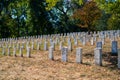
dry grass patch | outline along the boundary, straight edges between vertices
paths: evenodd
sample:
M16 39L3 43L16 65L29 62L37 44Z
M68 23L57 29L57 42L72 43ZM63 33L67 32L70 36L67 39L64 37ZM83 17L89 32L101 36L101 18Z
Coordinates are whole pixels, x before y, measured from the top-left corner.
M74 48L72 52L70 51L69 50L68 57L68 62L62 62L61 59L61 51L59 50L59 46L60 45L56 46L56 50L54 52L54 61L48 59L48 51L40 51L34 50L32 51L33 53L31 58L24 57L27 55L25 53L23 57L16 56L18 57L9 56L4 56L0 57L0 80L120 80L120 70L118 69L117 68L117 57L110 56L110 42L106 40L106 45L103 46L103 66L96 66L94 63L94 51L95 46L90 46L90 42L89 44L88 42L86 46L82 46L80 43L78 47L82 47L83 49L83 63L81 64L77 64L75 60L76 56L76 46L72 47ZM120 49L120 44L119 47Z

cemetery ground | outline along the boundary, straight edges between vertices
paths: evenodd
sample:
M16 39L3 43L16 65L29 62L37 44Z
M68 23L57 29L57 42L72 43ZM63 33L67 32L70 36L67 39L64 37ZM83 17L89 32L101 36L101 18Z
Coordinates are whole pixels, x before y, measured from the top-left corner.
M96 44L95 43L92 47L89 42L85 44L87 45L83 46L80 42L78 46L73 46L73 50L72 51L68 51L68 62L62 62L61 59L61 52L58 45L55 47L55 51L53 52L54 56L54 60L50 60L48 57L48 51L40 50L32 50L31 53L31 58L28 58L27 59L25 51L23 57L20 57L18 53L17 56L18 57L10 56L0 56L0 80L120 80L120 71L117 66L117 56L112 56L110 55L111 47L110 40L107 40L106 38L105 45L103 45L102 54L103 59L102 60L102 66L98 66L94 64L94 49L96 46ZM82 54L82 64L80 64L76 63L76 49L77 47L81 47L83 51ZM120 37L118 40L118 46L120 49Z

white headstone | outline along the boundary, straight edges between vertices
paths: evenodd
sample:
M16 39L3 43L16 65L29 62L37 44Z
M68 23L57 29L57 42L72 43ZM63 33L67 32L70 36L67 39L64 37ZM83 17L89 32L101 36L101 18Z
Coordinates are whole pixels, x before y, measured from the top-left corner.
M74 41L74 45L77 46L78 44L78 40L76 38Z
M53 41L51 44L51 48L52 46L54 51L55 49L55 42Z
M54 60L53 51L53 47L50 47L49 50L49 58L50 60Z
M83 43L84 47L86 43L86 37L83 37L82 45Z
M62 44L63 46L62 40L59 44L59 50L62 50Z
M27 47L27 57L30 58L31 56L31 48L29 47Z
M94 54L95 64L101 66L102 66L102 49L100 48L95 48L94 50Z
M28 41L26 44L26 50L28 46L29 46L30 42Z
M94 45L94 41L92 36L91 41L91 45Z
M40 42L38 42L37 46L37 50L40 50Z
M21 46L19 51L20 57L23 57L23 46Z
M2 54L5 55L5 47L3 47L2 50Z
M8 47L8 56L10 56L10 47Z
M68 50L71 51L72 51L72 43L70 41L68 44Z
M76 62L78 63L82 63L82 48L80 47L76 49Z
M62 50L62 60L63 62L67 62L68 58L67 60L68 52L68 48L67 47L63 47Z
M47 43L45 40L44 45L44 49L45 51L48 50Z

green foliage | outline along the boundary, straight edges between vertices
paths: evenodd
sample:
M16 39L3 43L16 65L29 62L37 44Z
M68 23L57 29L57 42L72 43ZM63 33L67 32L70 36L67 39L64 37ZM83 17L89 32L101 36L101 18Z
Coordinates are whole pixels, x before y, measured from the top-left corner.
M107 26L108 26L107 22L111 15L110 14L106 14L103 10L102 12L102 15L100 19L94 22L95 28L95 29L100 31L105 30L107 30Z
M58 2L61 0L46 0L47 5L46 10L51 10L57 3Z
M30 0L30 6L31 14L32 18L31 21L33 25L32 31L32 35L36 35L45 34L52 33L53 28L52 27L50 21L49 23L49 18L48 11L46 10L46 6L45 2L46 4L45 0Z
M12 0L11 1L5 0L1 0L0 3L0 37L8 37L13 35L13 32L12 34L13 30L11 30L11 27L10 26L14 25L12 24L13 22L11 18L9 13L9 9L7 8L9 8L9 4L10 4ZM14 33L14 35L15 35L15 34Z
M110 10L110 12L109 12L112 16L111 17L108 21L108 29L120 29L120 24L119 26L120 20L120 4L119 6L120 2L119 0L117 1L111 5Z
M9 6L10 16L11 14L12 19L14 19L15 20L17 24L15 25L17 29L16 30L18 38L19 36L28 35L28 28L27 28L30 22L31 18L30 13L29 0L23 1L25 0L20 0L12 2L11 2Z
M110 19L106 19L105 17L106 21L105 23L107 23L106 27L108 27L106 28L111 30L116 29L120 29L119 22L120 24L120 7L119 3L120 5L120 0L106 0L108 1L104 0L95 0L96 3L97 1L98 6L104 11L105 11L107 15L112 15L108 18ZM100 25L99 23L98 25Z
M120 29L120 24L119 26L120 21L120 17L115 17L117 16L112 15L109 19L107 23L108 23L108 29L111 30L116 30Z
M63 2L65 1L63 0L46 0L47 6L46 5L46 10L50 10L54 8L52 7L54 7L58 4L56 3ZM68 0L73 3L77 3L78 5L82 5L85 1L86 0Z
M22 36L33 35L48 34L65 32L80 31L81 28L81 31L83 27L87 27L89 31L90 30L96 30L115 29L120 29L119 22L120 24L120 0L93 0L88 2L87 0L0 0L0 37L17 37ZM81 27L76 27L79 26ZM101 12L102 10L102 14Z
M83 4L85 0L71 0L71 1L76 3L80 5L84 5Z

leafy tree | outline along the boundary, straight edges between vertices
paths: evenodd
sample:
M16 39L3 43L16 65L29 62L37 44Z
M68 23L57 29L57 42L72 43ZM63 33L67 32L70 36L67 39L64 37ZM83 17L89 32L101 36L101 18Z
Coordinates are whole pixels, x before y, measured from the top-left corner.
M73 15L73 13L77 8L81 7L82 3L83 5L86 0L56 0L54 1L50 0L46 0L47 4L47 9L49 12L50 17L49 20L52 24L55 29L56 34L58 32L66 32L71 31L75 29L75 30L77 29L71 27L75 26L74 23L75 22L71 19L71 15Z
M46 4L45 0L30 0L30 5L32 20L30 21L34 24L33 25L32 31L33 29L32 33L35 35L43 34L52 33L53 31L53 29L51 23L49 22L49 18L48 11L46 9Z
M84 27L88 29L89 30L96 30L115 29L120 29L119 22L120 24L120 8L119 3L120 5L120 0L94 0L90 1L86 0L0 0L0 37L12 37L30 35L35 35L52 33L65 32L79 31L80 29ZM78 25L73 25L76 24Z
M119 22L120 24L120 7L119 3L120 5L120 0L106 0L108 1L104 0L102 1L98 0L95 0L101 9L105 11L106 13L107 14L112 16L108 19L108 20L107 22L106 20L107 26L108 24L107 29L120 29ZM102 4L101 5L101 3L102 3Z
M108 19L112 16L110 14L106 14L105 11L102 11L102 15L100 19L94 22L95 28L95 29L100 31L103 30L107 30L108 28L107 29L108 24L107 23Z
M113 3L110 8L110 14L112 15L108 21L108 29L120 29L120 24L119 26L120 20L120 1L117 1Z
M82 6L84 7L79 9L74 13L73 17L76 21L77 20L78 25L77 23L77 25L81 27L85 27L90 31L91 30L95 30L94 23L94 22L100 18L101 16L101 11L98 7L96 3L92 1L88 1L90 2L86 2L84 6Z
M76 7L73 3L72 0L57 0L57 2L55 2L55 4L56 3L54 7L51 7L53 8L49 10L50 19L49 19L55 29L55 31L56 33L61 32L66 32L70 31L70 27L68 26L71 26L71 22L70 17L73 13L73 11L74 11ZM54 3L54 2L50 1L52 2L50 3Z
M23 1L25 0L20 0L12 2L11 2L9 6L10 16L11 14L12 20L13 18L16 22L16 26L13 27L17 28L17 36L20 37L18 36L28 35L28 26L30 22L31 17L30 16L29 0Z
M120 24L119 26L120 21L120 17L115 17L112 15L109 19L107 23L108 23L108 29L111 30L116 30L120 29Z
M12 29L11 29L12 27L11 28L9 24L12 22L12 20L10 14L9 14L10 13L8 8L9 8L9 4L14 1L13 0L0 0L0 37L8 37L12 35L11 32L12 32ZM11 24L12 25L12 24ZM9 31L8 31L9 30Z

